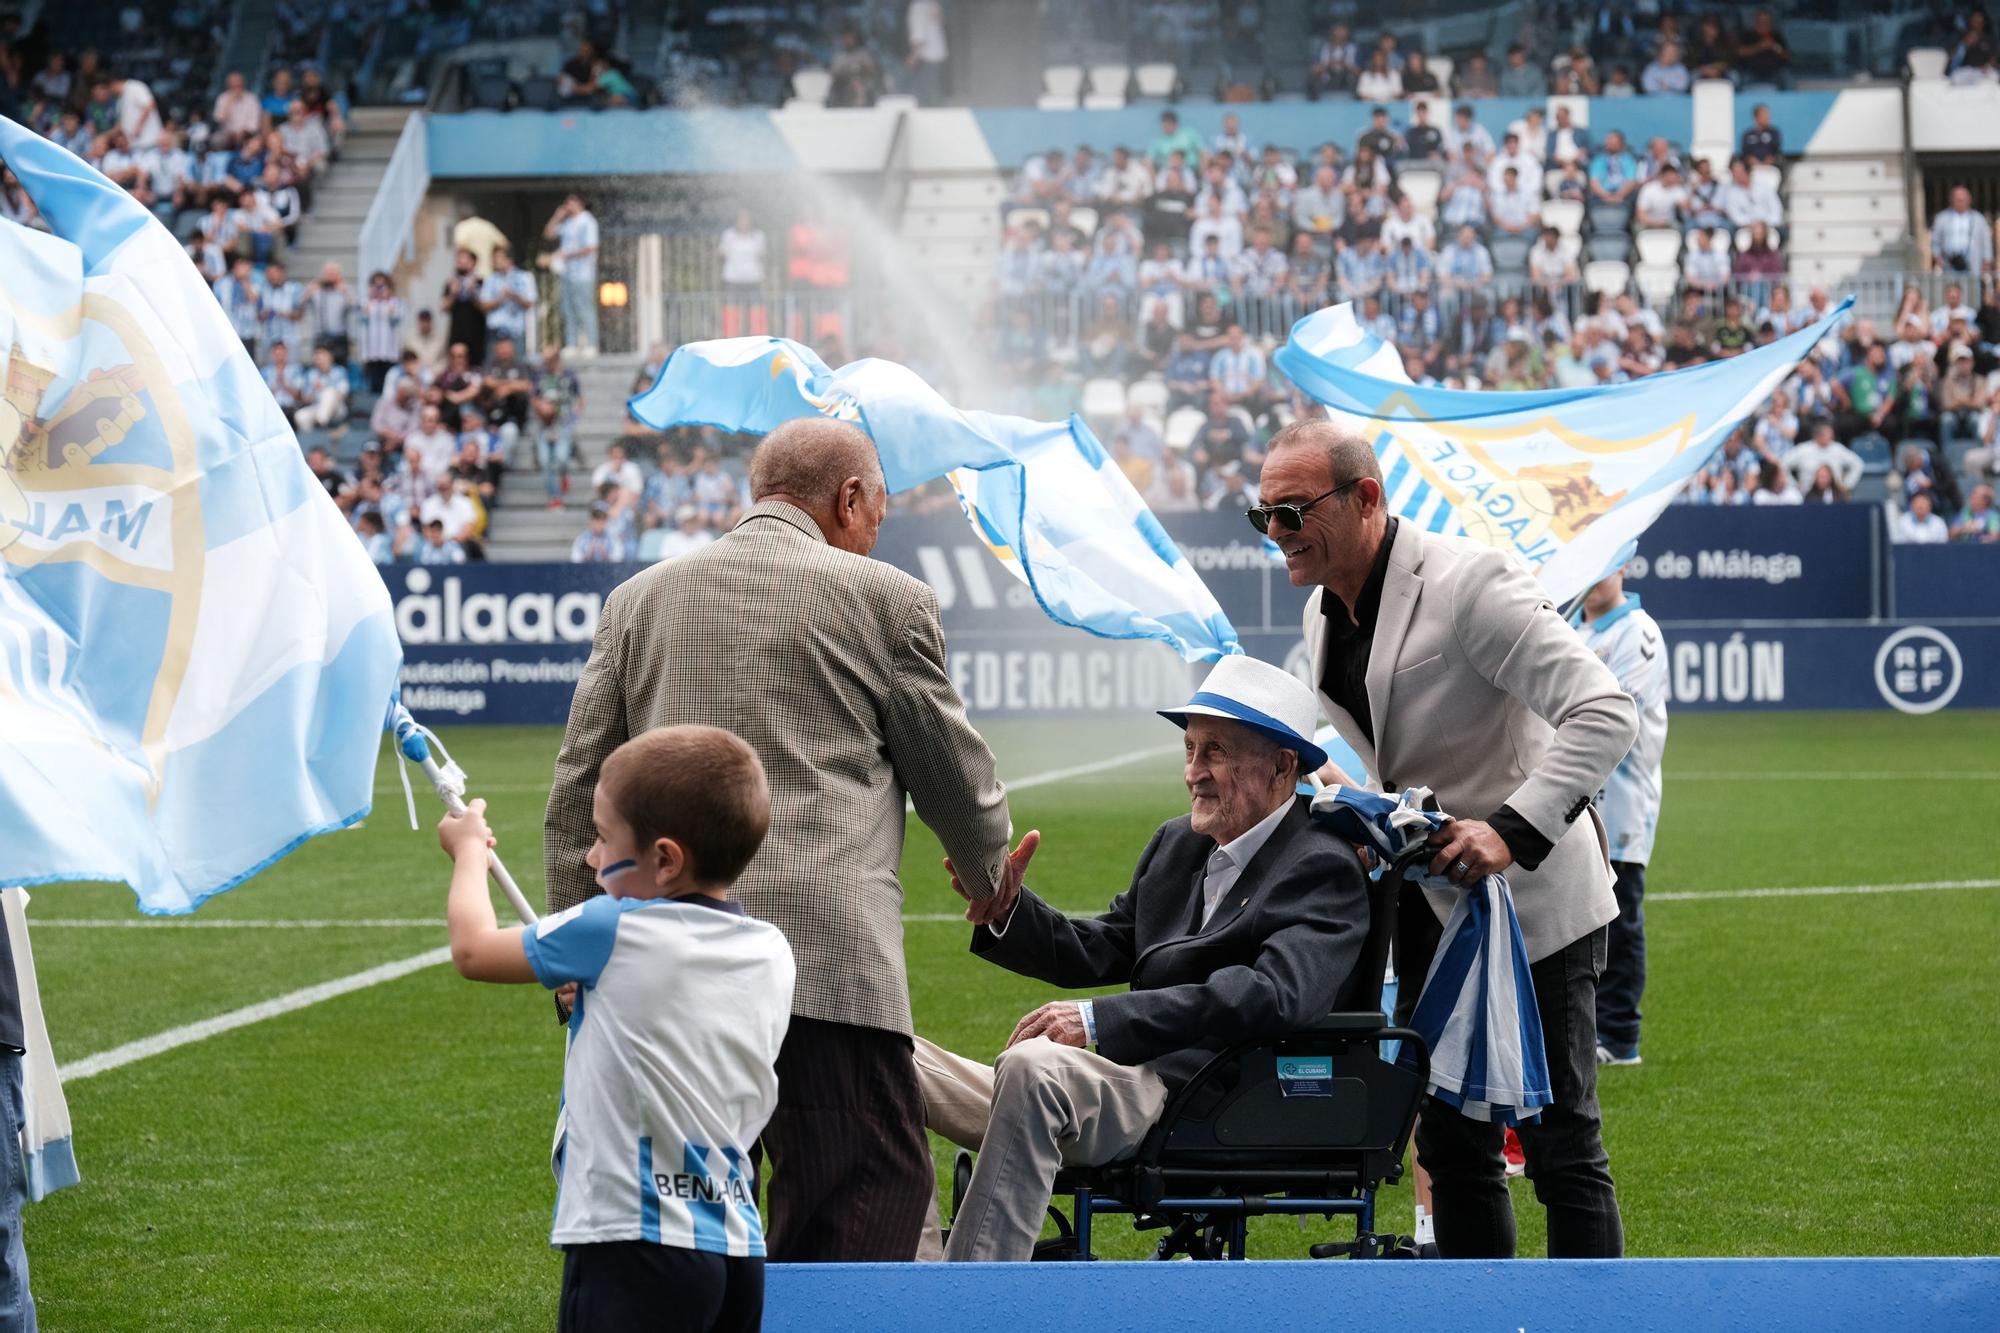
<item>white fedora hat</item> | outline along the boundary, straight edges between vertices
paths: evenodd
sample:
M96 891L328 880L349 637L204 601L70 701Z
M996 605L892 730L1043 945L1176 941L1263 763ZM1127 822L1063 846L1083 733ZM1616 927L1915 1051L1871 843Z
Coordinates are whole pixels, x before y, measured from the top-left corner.
M1318 711L1313 693L1290 672L1242 653L1220 659L1188 704L1159 712L1185 730L1189 716L1220 717L1245 725L1299 754L1304 771L1316 770L1327 762L1328 754L1311 740Z

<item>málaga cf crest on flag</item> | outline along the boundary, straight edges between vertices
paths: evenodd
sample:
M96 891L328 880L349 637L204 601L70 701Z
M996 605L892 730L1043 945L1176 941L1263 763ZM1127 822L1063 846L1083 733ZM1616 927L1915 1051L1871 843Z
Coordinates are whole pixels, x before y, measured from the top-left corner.
M0 885L95 878L131 883L147 911L183 911L258 870L308 836L356 820L369 806L375 753L400 659L385 589L339 513L303 463L295 437L209 291L172 236L131 197L75 157L15 124L0 119L0 154L40 209L50 234L1 221L0 380Z

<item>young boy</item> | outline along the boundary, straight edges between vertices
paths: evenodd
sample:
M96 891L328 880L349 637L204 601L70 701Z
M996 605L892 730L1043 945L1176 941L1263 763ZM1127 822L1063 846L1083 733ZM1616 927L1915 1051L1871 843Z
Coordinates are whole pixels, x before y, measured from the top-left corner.
M745 742L718 727L677 726L652 730L618 747L603 763L592 803L597 840L586 860L606 893L528 928L498 928L486 885L487 848L493 844L481 801L439 823L439 841L454 863L447 913L454 964L469 979L575 989L553 1164L559 1185L551 1244L566 1251L558 1328L565 1333L621 1329L754 1330L762 1321L764 1245L748 1153L776 1106L776 1058L788 1024L795 974L791 953L778 928L746 916L726 892L760 846L769 825L770 791L757 756Z

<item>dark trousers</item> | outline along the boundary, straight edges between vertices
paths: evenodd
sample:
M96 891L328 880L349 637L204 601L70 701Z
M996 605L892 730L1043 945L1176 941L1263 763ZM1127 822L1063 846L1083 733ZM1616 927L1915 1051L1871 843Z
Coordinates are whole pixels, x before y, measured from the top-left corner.
M641 1241L570 1245L565 1251L557 1333L627 1333L643 1329L658 1333L753 1333L760 1328L764 1302L764 1259L735 1257Z
M1620 915L1609 925L1605 968L1597 989L1596 1018L1598 1037L1604 1044L1616 1050L1636 1049L1640 1043L1641 1001L1646 979L1646 955L1643 908L1645 885L1645 864L1614 861L1615 889Z
M935 1183L910 1038L896 1032L793 1016L778 1057L779 1102L760 1142L771 1163L765 1214L768 1257L773 1262L900 1262L914 1259Z
M1596 982L1604 966L1607 932L1600 928L1531 966L1554 1098L1535 1124L1519 1126L1518 1133L1535 1193L1547 1210L1549 1257L1619 1257L1622 1253L1622 1223L1602 1137L1596 1090ZM1447 1103L1426 1097L1416 1131L1418 1158L1431 1176L1437 1243L1445 1258L1512 1258L1516 1248L1516 1228L1502 1154L1504 1126L1467 1119ZM1421 892L1407 887L1400 897L1396 951L1398 977L1424 978L1443 929ZM1412 984L1398 993L1397 1021L1407 1024L1421 988Z

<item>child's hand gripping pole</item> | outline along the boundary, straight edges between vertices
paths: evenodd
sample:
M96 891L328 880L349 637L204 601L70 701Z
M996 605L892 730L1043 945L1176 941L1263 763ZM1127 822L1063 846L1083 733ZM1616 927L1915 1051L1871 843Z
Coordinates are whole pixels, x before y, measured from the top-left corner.
M466 774L453 761L435 734L416 722L407 709L399 702L392 706L389 722L399 749L406 760L419 766L450 814L459 814L465 811ZM522 922L531 925L539 920L495 850L488 849L490 870ZM417 827L415 808L406 769L399 767L413 828ZM444 757L442 766L432 754L432 746Z

